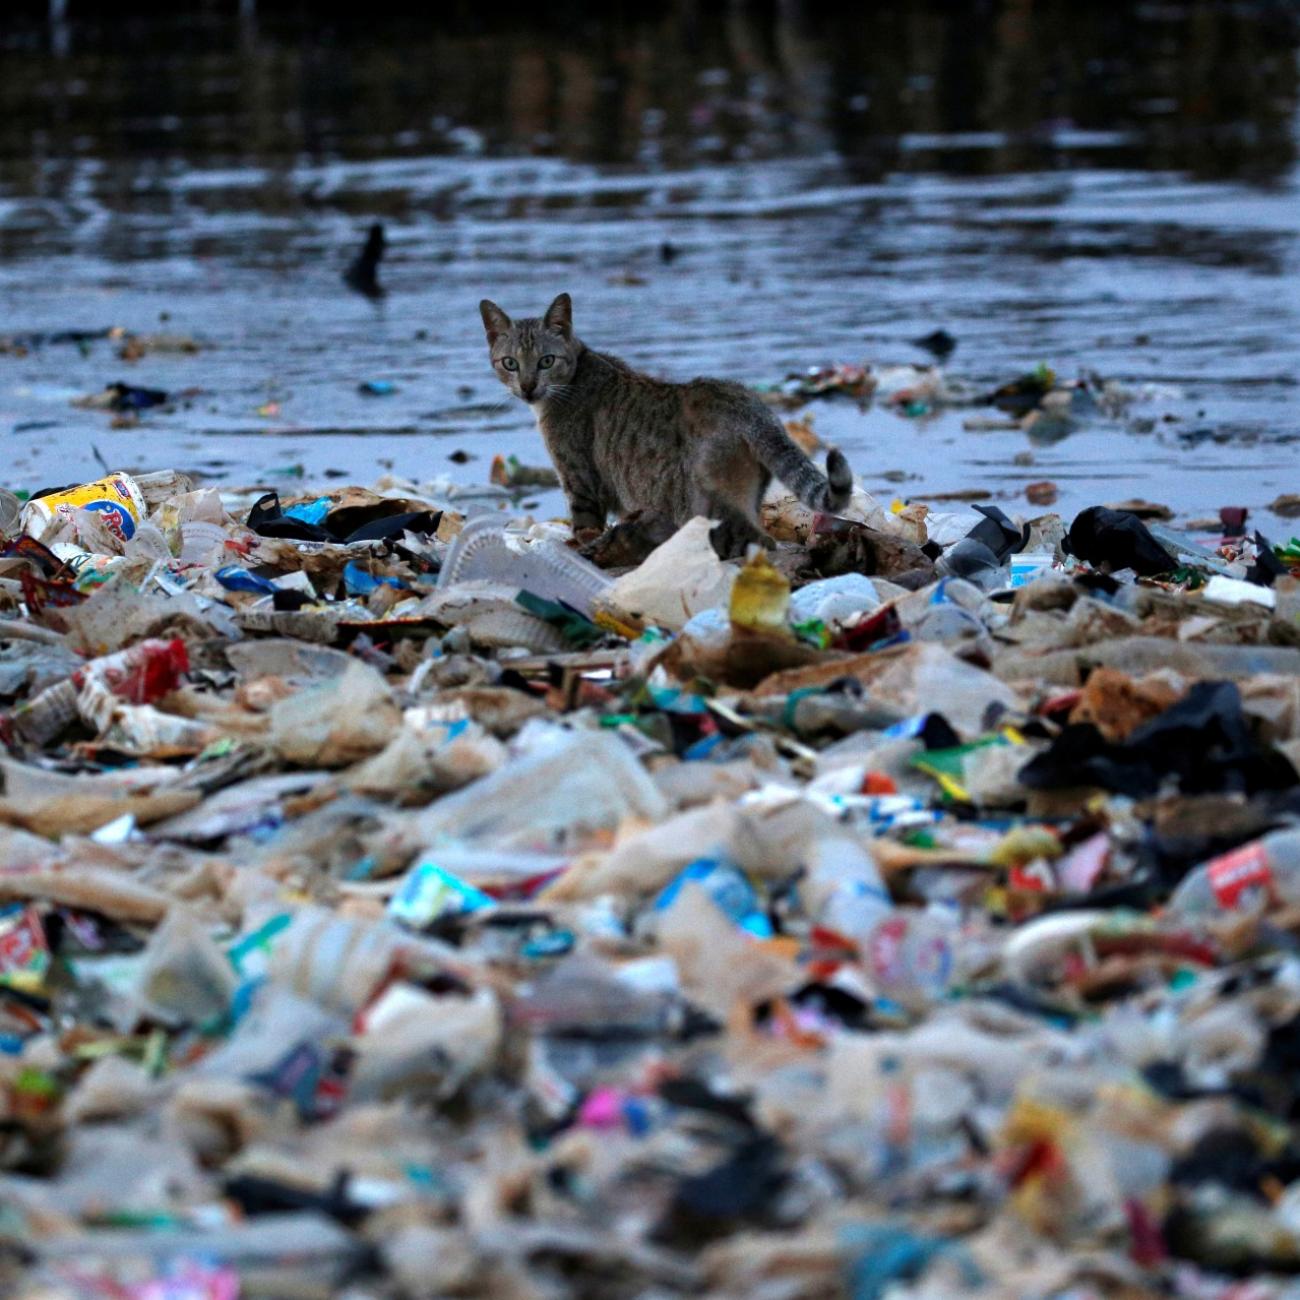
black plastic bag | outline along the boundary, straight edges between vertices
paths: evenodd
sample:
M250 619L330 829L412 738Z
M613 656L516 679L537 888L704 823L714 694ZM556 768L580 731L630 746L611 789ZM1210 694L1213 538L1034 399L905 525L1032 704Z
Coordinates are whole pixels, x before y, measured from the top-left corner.
M1255 740L1243 712L1238 688L1233 682L1202 682L1194 684L1182 699L1134 731L1124 743L1109 743L1092 724L1068 725L1048 748L1020 769L1019 782L1034 790L1088 785L1142 799L1155 794L1169 777L1175 778L1183 793L1231 792L1252 794L1260 791L1289 789L1300 780L1284 754Z
M1096 566L1106 565L1112 570L1131 568L1141 576L1152 576L1173 571L1178 567L1177 560L1158 543L1136 514L1097 506L1086 509L1076 516L1065 539L1064 550L1078 558Z
M272 491L265 494L253 504L246 521L246 526L262 537L304 541L330 542L336 540L331 533L324 528L284 514L277 491Z

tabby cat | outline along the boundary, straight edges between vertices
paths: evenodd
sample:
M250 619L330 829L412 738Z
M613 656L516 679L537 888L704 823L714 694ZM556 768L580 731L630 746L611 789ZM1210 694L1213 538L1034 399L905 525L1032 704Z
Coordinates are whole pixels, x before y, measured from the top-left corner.
M755 393L738 383L706 377L676 384L642 374L614 356L587 348L573 333L571 297L562 292L541 317L514 321L491 300L479 304L494 370L509 391L531 405L567 498L574 535L583 541L599 533L611 512L621 517L639 511L661 516L678 526L698 514L718 521L710 536L723 557L741 554L751 542L766 541L759 523L759 507L773 475L816 511L836 511L849 500L852 472L841 452L830 450L824 475L789 437L778 418Z

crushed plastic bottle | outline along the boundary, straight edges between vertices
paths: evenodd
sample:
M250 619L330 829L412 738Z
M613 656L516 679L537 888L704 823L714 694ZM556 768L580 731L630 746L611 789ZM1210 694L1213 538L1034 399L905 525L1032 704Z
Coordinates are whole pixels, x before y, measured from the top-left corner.
M819 840L810 855L806 888L810 909L824 927L854 942L862 954L863 964L884 996L913 1010L924 1009L945 994L955 979L956 926L945 916L911 907L898 907L890 896L872 856L857 841L844 837Z
M117 652L90 661L64 681L51 686L14 712L14 727L23 738L34 744L48 743L79 716L102 731L107 728L119 706L151 704L175 689L189 669L188 651L183 640L148 639Z
M894 904L871 855L857 840L844 836L820 838L812 848L807 865L807 878L802 887L810 913L825 927L851 938L868 935L883 918L894 911Z
M1291 906L1300 904L1300 826L1274 832L1201 864L1180 883L1169 902L1170 912L1187 916L1209 916L1225 911L1248 911L1279 904Z

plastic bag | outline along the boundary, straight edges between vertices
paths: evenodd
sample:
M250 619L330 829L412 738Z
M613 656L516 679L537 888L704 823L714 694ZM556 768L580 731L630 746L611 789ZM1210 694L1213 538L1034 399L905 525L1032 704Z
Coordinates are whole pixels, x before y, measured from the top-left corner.
M669 540L655 550L638 568L618 579L600 600L600 607L668 629L680 629L693 615L713 607L727 608L739 567L719 559L710 539L713 522L698 516L681 527Z
M871 579L860 574L852 573L809 583L794 593L790 601L790 620L796 624L817 620L828 624L845 622L858 614L875 610L881 603L879 592Z
M403 838L418 848L435 847L442 841L492 842L502 846L543 847L561 834L569 841L580 841L585 832L611 826L630 816L659 820L668 811L662 795L623 742L607 732L570 734L539 753L516 759L440 801L416 817Z
M236 974L227 956L212 939L206 927L188 909L177 907L170 911L162 925L155 931L145 952L137 990L143 1007L152 1015L170 1023L197 1026L219 1022L227 1013L238 982Z
M339 677L306 688L273 706L270 713L270 740L283 759L305 766L342 767L382 750L401 725L401 714L382 675L368 665L355 659Z

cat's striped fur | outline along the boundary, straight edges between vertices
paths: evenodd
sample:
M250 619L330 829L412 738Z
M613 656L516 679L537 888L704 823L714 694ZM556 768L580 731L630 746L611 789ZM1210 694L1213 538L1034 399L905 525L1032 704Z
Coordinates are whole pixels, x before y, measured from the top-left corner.
M660 514L678 525L699 514L718 521L712 537L722 555L741 554L748 543L763 539L758 509L773 475L813 509L835 511L847 502L853 483L848 464L838 451L830 450L824 474L789 437L777 416L754 392L735 382L704 377L677 384L644 375L614 356L589 349L573 334L570 295L560 294L542 317L514 321L488 299L479 304L496 374L512 393L530 404L568 500L575 535L588 536L604 527L609 513L622 517L639 510Z

